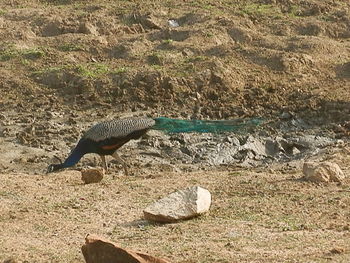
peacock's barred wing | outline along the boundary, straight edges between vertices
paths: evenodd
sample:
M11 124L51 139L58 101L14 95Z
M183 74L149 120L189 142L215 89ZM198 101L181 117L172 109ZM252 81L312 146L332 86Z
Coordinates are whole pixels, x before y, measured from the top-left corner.
M93 126L88 130L84 134L83 138L90 139L95 141L99 141L107 139L114 137L115 138L124 137L133 132L140 130L149 129L155 124L155 120L151 118L139 118L137 119L124 119L112 120L99 123Z

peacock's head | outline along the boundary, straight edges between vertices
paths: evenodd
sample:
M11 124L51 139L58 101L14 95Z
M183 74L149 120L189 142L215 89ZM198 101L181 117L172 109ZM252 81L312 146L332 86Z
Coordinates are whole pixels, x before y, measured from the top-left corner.
M47 173L49 173L54 172L63 168L61 164L50 164L47 169Z
M55 158L59 160L60 164L50 164L47 169L47 173L49 173L54 172L63 168L64 168L63 164L61 160L61 159L56 156L54 156Z

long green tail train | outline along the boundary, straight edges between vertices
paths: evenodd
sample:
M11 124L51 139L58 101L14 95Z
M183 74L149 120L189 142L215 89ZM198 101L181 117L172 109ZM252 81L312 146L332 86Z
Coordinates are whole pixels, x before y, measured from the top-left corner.
M263 123L263 120L258 118L246 119L224 120L189 120L173 119L164 117L154 118L156 124L151 128L157 130L161 130L170 133L184 133L188 132L209 133L232 132L246 132L251 130L255 127Z

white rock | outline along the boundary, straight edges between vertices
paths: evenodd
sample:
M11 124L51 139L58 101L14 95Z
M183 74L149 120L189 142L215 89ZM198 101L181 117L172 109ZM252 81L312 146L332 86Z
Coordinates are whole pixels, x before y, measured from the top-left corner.
M294 147L292 149L292 154L295 155L299 154L300 152L300 150L298 148Z
M168 23L170 27L179 27L179 23L175 20L168 20Z
M303 172L305 176L304 179L309 181L316 182L340 182L345 179L345 175L338 165L336 163L328 162L317 163L313 162L305 162L303 168Z
M162 222L174 222L180 220L191 218L208 211L210 207L211 203L211 195L209 191L205 189L198 186L193 186L173 193L163 198L148 206L144 211L144 215L145 219L153 221Z

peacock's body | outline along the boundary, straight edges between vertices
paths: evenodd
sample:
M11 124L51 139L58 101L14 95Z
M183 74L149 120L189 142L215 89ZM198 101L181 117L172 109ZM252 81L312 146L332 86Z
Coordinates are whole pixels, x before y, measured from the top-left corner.
M107 166L105 156L110 155L122 163L126 174L128 174L127 168L125 162L121 159L117 153L118 149L130 140L139 138L151 129L164 131L170 133L196 132L203 133L236 132L241 131L248 131L261 123L261 120L256 119L218 120L214 121L200 120L187 120L173 119L162 117L154 119L150 118L124 119L114 120L102 122L95 125L88 129L78 143L66 160L60 164L51 164L48 168L48 172L52 172L57 170L74 166L86 154L91 153L100 154L103 163L104 169L107 170Z

